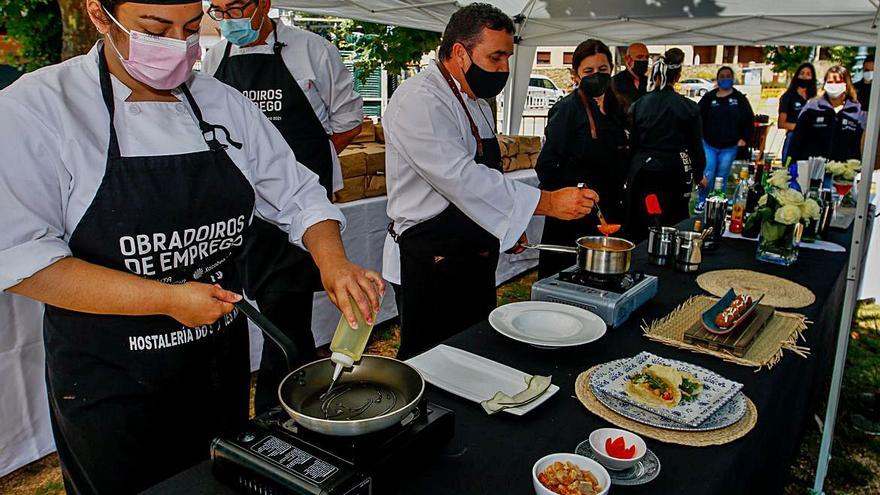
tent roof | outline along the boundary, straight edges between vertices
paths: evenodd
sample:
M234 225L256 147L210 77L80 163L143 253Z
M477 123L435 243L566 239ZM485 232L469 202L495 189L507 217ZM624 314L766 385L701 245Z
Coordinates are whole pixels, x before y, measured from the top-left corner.
M829 2L814 0L497 0L491 2L513 17L522 15L519 35L523 46L575 45L587 38L594 37L615 45L623 45L638 41L654 44L804 45L874 45L876 32L872 26L879 0L836 0ZM449 0L275 0L274 6L327 15L442 32L451 14L461 6L474 2Z

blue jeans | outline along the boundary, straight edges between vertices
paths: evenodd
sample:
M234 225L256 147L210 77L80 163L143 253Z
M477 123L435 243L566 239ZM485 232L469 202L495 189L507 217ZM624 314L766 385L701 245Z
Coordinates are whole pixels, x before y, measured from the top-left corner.
M789 155L790 148L792 137L795 131L787 131L782 151L782 155L781 159L783 164L786 164L786 160Z
M725 148L716 148L704 142L703 144L706 158L706 166L704 174L708 181L705 189L700 189L699 194L699 203L703 205L707 196L714 188L714 182L716 177L723 177L724 179L722 190L726 191L728 177L729 177L733 162L737 153L737 146Z

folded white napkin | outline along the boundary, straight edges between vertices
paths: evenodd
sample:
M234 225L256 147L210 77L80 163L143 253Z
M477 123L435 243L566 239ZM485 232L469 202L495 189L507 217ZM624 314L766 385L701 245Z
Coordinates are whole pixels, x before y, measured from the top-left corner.
M500 391L495 394L491 399L485 400L480 403L486 412L491 415L505 409L521 406L529 403L535 400L544 394L550 387L552 377L536 375L530 377L527 381L525 389L512 396Z

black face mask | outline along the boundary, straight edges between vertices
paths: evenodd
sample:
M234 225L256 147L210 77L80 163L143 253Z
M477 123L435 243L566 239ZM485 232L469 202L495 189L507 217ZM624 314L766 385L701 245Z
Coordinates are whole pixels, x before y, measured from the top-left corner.
M803 88L807 88L815 84L812 80L808 79L802 79L798 77L797 79L796 77L796 85L799 87Z
M484 99L495 97L502 91L508 79L509 72L493 72L487 71L476 64L468 52L468 56L471 61L471 65L464 75L467 82L476 97Z
M583 91L586 96L594 98L604 95L609 86L611 79L610 74L599 72L586 77L582 77L579 84L580 91Z
M633 62L632 70L638 77L642 78L646 77L646 73L648 68L648 60L637 60Z

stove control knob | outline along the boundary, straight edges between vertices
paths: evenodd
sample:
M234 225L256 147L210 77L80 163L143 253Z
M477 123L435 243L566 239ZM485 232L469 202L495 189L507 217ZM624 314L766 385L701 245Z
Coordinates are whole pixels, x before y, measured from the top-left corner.
M245 442L251 442L256 439L256 437L253 433L248 432L241 434L238 438L240 441Z

